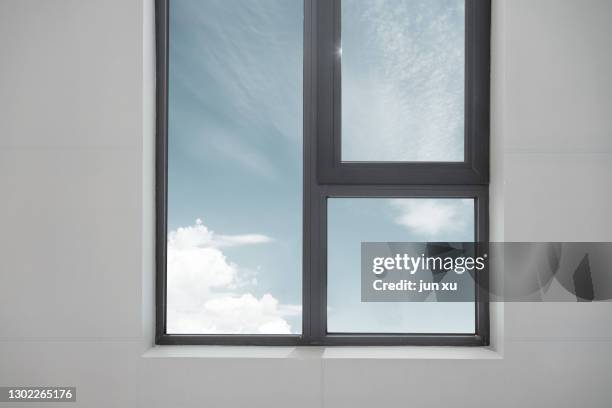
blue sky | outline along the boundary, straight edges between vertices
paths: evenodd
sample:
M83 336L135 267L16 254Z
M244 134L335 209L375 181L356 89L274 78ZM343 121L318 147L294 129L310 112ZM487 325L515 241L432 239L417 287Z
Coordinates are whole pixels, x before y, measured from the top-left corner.
M261 234L270 238L268 243L237 245L222 248L227 262L235 264L242 279L253 283L231 291L228 297L250 293L257 299L269 293L283 305L301 305L302 99L302 42L303 10L299 1L222 1L172 0L170 4L169 186L169 231L193 225L198 217L207 229L225 235ZM290 324L293 331L301 329L300 315L283 316ZM211 297L210 292L200 297ZM173 279L169 270L169 281Z
M403 333L408 332L425 333L429 332L474 333L474 303L394 302L387 303L361 302L361 275L360 256L361 242L470 242L474 240L474 203L472 199L339 198L330 198L328 205L328 331L333 332L368 332Z
M302 199L302 58L303 5L297 0L170 0L169 184L168 203L169 254L168 277L168 331L180 333L273 333L297 332L301 329ZM347 78L345 86L356 91L344 98L354 102L343 115L343 130L354 142L351 154L359 156L373 149L366 140L380 141L379 152L387 158L428 159L437 147L439 157L455 160L462 151L462 83L455 82L458 67L447 62L460 60L463 55L447 54L457 41L445 47L443 39L453 39L463 29L459 1L344 0L344 7L355 11L345 15L361 27L343 31L343 73ZM351 225L358 224L361 231L377 231L378 240L409 240L420 235L446 238L471 237L473 226L463 217L464 205L458 201L430 206L413 206L378 200L347 203L342 211L330 206L330 244L337 255L348 258L349 269L329 277L345 279L358 266L359 254L344 246L357 242ZM370 117L370 121L390 124L373 136L372 127L360 120L363 100L354 98L367 89L367 102L385 107L383 118ZM346 306L335 305L331 316L346 327L358 326L360 316L350 313L354 296L348 294ZM346 218L363 209L364 204L370 207L369 217ZM347 291L359 293L359 279L347 284ZM448 217L463 227L444 230ZM383 65L362 55L383 57ZM426 62L418 69L407 69L416 61ZM397 50L411 50L401 59ZM457 311L457 317L474 315ZM409 113L416 105L423 108ZM377 320L374 311L369 321ZM422 92L428 86L435 91ZM395 113L403 118L387 117ZM404 68L413 73L406 77Z
M342 106L343 160L352 161L463 161L464 93L464 0L342 0Z

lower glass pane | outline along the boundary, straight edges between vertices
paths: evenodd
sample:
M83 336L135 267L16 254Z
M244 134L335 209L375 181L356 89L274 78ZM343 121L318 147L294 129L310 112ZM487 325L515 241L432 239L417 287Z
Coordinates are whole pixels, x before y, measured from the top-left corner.
M475 333L475 302L361 302L361 242L472 242L475 238L474 199L374 198L329 198L328 203L328 318L328 333Z

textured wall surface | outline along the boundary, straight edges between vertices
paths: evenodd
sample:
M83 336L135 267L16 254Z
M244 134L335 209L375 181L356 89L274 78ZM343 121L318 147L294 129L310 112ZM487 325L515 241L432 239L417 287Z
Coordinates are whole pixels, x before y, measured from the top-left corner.
M75 385L78 389L76 407L349 407L393 406L608 407L612 398L612 304L508 304L494 309L495 356L454 350L228 350L188 348L178 352L151 350L153 309L153 197L154 79L153 9L151 0L0 0L0 324L0 385ZM494 240L612 241L612 219L608 213L612 199L612 75L612 2L604 0L494 0L492 82L492 235Z

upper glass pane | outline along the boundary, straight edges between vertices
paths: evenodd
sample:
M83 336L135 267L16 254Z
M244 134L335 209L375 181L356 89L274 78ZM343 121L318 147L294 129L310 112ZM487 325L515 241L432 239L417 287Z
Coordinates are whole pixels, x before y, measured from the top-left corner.
M474 199L374 198L329 198L328 203L328 271L327 275L328 333L454 333L475 334L475 302L361 302L361 242L473 242L475 238Z
M170 17L168 165L167 332L173 334L285 334L301 332L302 186L302 59L303 6L300 1L272 0L261 1L243 0L170 0Z
M464 88L465 8L464 0L342 0L341 7L342 122L341 159L345 161L414 162L464 162Z

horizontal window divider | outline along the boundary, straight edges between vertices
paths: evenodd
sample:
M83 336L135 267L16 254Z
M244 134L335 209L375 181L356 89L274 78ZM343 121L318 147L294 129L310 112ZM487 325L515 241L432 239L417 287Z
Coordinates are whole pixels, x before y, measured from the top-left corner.
M484 346L489 345L485 337L475 334L416 334L378 333L374 334L360 333L331 333L324 336L310 339L299 335L224 335L204 334L200 335L166 334L159 337L155 343L159 345L175 345L246 346L346 346L418 346L422 345L433 346Z
M408 163L404 162L388 163L341 162L333 165L319 164L317 177L320 184L410 184L414 185L439 184L443 179L443 183L453 185L470 184L489 185L488 172L481 171L466 163Z
M388 197L423 198L485 198L488 194L488 186L474 185L409 185L325 185L320 187L319 191L322 196L331 197L379 197L384 198Z
M157 338L156 344L161 345L242 345L265 346L295 346L303 343L303 336L299 335L258 335L242 334L230 335L224 334L220 335L212 334L195 334L191 335L183 334L164 334Z
M356 346L389 346L393 345L398 346L488 346L487 340L482 336L474 334L337 334L333 333L326 336L324 340L324 345L343 345L350 344Z

